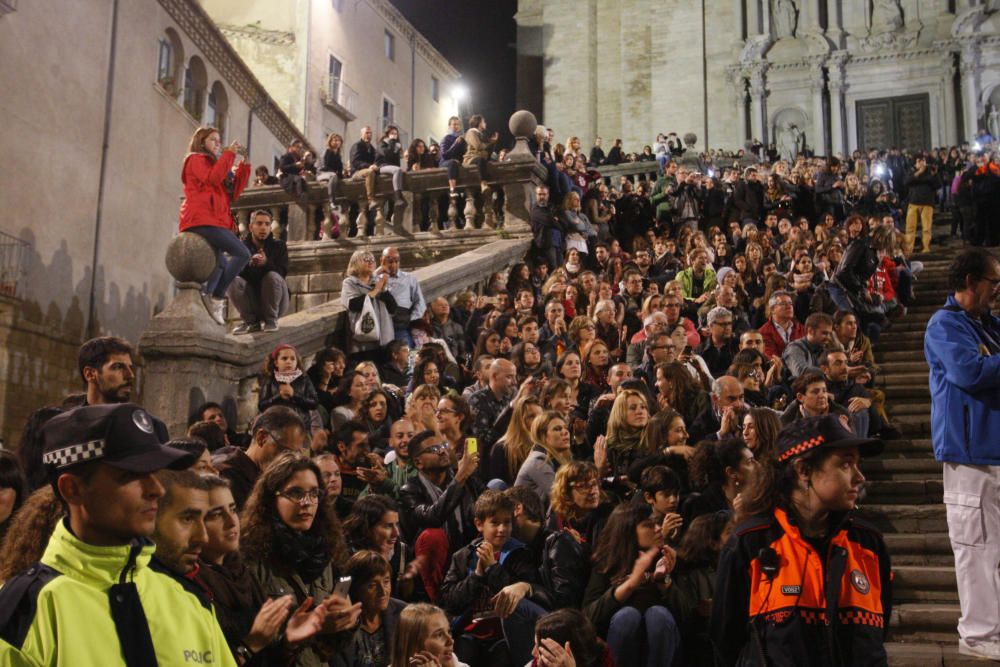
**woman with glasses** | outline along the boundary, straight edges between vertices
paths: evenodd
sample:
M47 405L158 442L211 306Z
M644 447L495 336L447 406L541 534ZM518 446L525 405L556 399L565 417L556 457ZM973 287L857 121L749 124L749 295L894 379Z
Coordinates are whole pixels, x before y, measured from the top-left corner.
M313 462L289 451L280 455L261 473L248 500L242 516L244 529L241 552L250 572L267 597L280 597L291 594L296 607L311 599L314 604L332 596L346 559L346 547L340 524L322 489L321 472ZM361 610L361 604L348 605L340 605L341 611L329 617L318 635L295 653L294 664L303 667L320 667L329 661L337 644L346 640L357 623Z
M590 461L573 461L563 466L557 471L550 493L551 509L548 528L552 531L546 539L541 574L544 584L551 594L554 608L580 608L586 583L589 576L590 554L602 526L612 507L602 492L598 470Z
M346 351L353 364L363 360L381 361L382 351L394 338L394 330L392 316L396 308L396 302L387 288L389 277L388 273L381 273L376 281L374 277L376 265L375 258L369 251L359 250L353 253L348 263L341 289L341 303L348 310L349 320ZM360 327L358 321L362 316L366 300L374 309L374 323L361 322L363 328L367 328L369 324L374 324L378 335L372 340L358 340L353 333Z
M468 402L459 396L452 394L447 394L438 401L435 411L437 429L447 443L454 460L464 454L466 443L465 438L472 425L472 419L471 410Z

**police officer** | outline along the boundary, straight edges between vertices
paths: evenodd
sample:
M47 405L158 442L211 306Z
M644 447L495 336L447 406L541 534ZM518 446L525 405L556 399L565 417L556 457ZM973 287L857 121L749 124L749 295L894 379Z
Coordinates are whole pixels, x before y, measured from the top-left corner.
M785 428L779 435L775 461L762 465L744 500L741 515L751 517L738 524L721 554L710 628L718 665L833 666L887 665L883 643L891 612L891 576L889 556L879 530L853 515L865 480L859 469L860 457L876 455L883 448L880 441L855 436L836 415L805 418Z
M0 664L99 666L236 665L212 610L170 578L148 568L155 546L147 539L153 532L163 488L153 474L163 468L184 469L193 463L191 454L164 446L166 428L137 405L125 403L81 407L51 419L43 429L43 459L56 492L68 514L55 528L40 563L8 581L0 591Z

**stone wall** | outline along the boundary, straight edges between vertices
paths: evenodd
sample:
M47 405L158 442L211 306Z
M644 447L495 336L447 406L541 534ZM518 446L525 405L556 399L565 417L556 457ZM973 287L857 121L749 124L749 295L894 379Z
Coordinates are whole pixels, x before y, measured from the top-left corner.
M868 2L829 3L824 0L791 0L796 12L791 34L781 32L771 13L772 2L757 0L591 0L580 2L522 0L518 11L520 64L518 90L544 89L542 123L555 129L558 141L577 134L588 148L595 136L603 136L607 148L614 138L623 138L626 151L639 151L660 132L695 133L700 138L697 147L738 148L753 138L774 142L774 123L792 116L803 119L808 146L818 153L851 151L857 147L856 102L925 92L929 96L929 145L941 146L972 137L985 122L991 100L1000 100L1000 39L1000 19L977 2L946 3L935 0L903 0L885 4L888 18L870 15ZM892 21L893 7L898 8L899 21Z

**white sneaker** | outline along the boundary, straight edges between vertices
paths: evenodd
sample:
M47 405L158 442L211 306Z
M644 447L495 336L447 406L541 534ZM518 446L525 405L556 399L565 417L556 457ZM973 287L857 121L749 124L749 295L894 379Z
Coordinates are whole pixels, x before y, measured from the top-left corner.
M971 644L963 638L959 640L958 654L988 659L995 661L1000 661L1000 642L979 642Z
M225 304L225 299L217 299L209 294L202 294L202 300L208 313L217 324L221 325L225 324L224 314Z

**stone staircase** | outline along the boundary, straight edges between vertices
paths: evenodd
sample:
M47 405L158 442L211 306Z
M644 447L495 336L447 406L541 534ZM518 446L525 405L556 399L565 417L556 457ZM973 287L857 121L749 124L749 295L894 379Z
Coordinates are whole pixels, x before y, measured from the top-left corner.
M903 433L903 439L888 442L881 458L863 463L863 470L870 483L862 508L864 515L882 529L892 558L894 577L894 603L888 647L891 665L921 666L982 664L981 660L967 658L957 654L959 608L953 559L942 500L942 466L933 457L930 439L930 401L927 366L923 352L923 334L929 317L942 306L947 296L945 277L949 261L960 248L960 243L944 243L931 255L917 257L926 265L916 284L917 300L906 316L896 321L876 345L876 359L880 367L879 385L886 392L888 411L893 422Z

